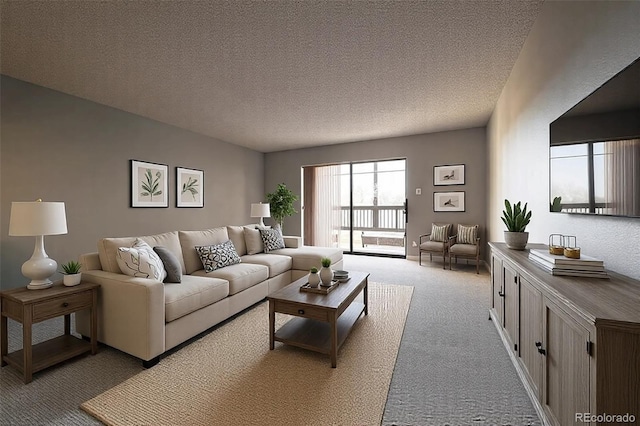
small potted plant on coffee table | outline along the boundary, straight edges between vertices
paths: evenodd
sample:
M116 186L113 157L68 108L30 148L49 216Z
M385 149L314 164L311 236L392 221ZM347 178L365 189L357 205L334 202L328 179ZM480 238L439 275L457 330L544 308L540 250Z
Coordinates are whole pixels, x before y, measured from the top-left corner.
M320 278L318 274L318 270L315 266L310 269L309 277L308 275L308 281L309 287L313 288L317 288L320 283Z
M81 267L82 265L78 262L72 260L65 264L61 265L63 277L63 284L66 286L74 286L80 284L81 280Z
M322 283L321 285L325 287L330 287L333 279L333 272L331 268L330 269L331 263L331 259L324 257L321 260L322 268L320 271L320 279Z

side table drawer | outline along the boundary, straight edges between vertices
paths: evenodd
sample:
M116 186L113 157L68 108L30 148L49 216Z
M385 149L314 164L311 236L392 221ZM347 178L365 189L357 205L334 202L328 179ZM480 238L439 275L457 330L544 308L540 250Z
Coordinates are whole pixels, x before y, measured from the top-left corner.
M86 307L87 308L92 305L92 291L84 291L84 292L56 298L38 303L33 305L33 321L35 322L58 316L72 313Z
M328 321L327 311L321 308L305 306L286 302L276 301L274 307L276 312L292 315L305 318L314 319L322 321Z

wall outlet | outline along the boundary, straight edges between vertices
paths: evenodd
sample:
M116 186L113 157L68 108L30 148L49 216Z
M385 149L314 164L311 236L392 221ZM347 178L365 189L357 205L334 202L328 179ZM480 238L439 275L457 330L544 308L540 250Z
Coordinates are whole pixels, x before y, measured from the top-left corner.
M421 195L422 191L421 188L416 188L415 193L417 195Z
M417 247L417 245L416 241L412 241L412 247Z

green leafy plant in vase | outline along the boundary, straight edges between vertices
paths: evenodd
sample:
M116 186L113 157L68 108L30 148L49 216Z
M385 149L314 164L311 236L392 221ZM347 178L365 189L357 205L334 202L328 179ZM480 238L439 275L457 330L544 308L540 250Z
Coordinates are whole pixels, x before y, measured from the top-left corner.
M74 286L80 284L81 280L81 269L82 265L78 262L72 260L61 265L63 277L63 284L66 286Z
M520 201L512 205L506 198L505 201L505 207L501 218L507 229L504 233L505 242L509 248L517 250L524 250L528 241L529 232L525 232L526 227L530 222L532 212L527 210L527 204L526 202L523 208Z
M322 269L320 271L319 276L320 274L321 285L326 287L331 286L333 278L333 272L331 268L331 259L324 257L321 260Z

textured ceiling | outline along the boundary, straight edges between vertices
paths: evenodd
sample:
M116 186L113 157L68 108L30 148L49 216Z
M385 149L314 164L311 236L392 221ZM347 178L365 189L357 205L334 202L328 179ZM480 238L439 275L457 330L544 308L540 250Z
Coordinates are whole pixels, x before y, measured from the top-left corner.
M1 1L1 69L3 74L263 152L481 126L485 126L541 6L541 1L286 1L201 1L197 2L89 1Z

